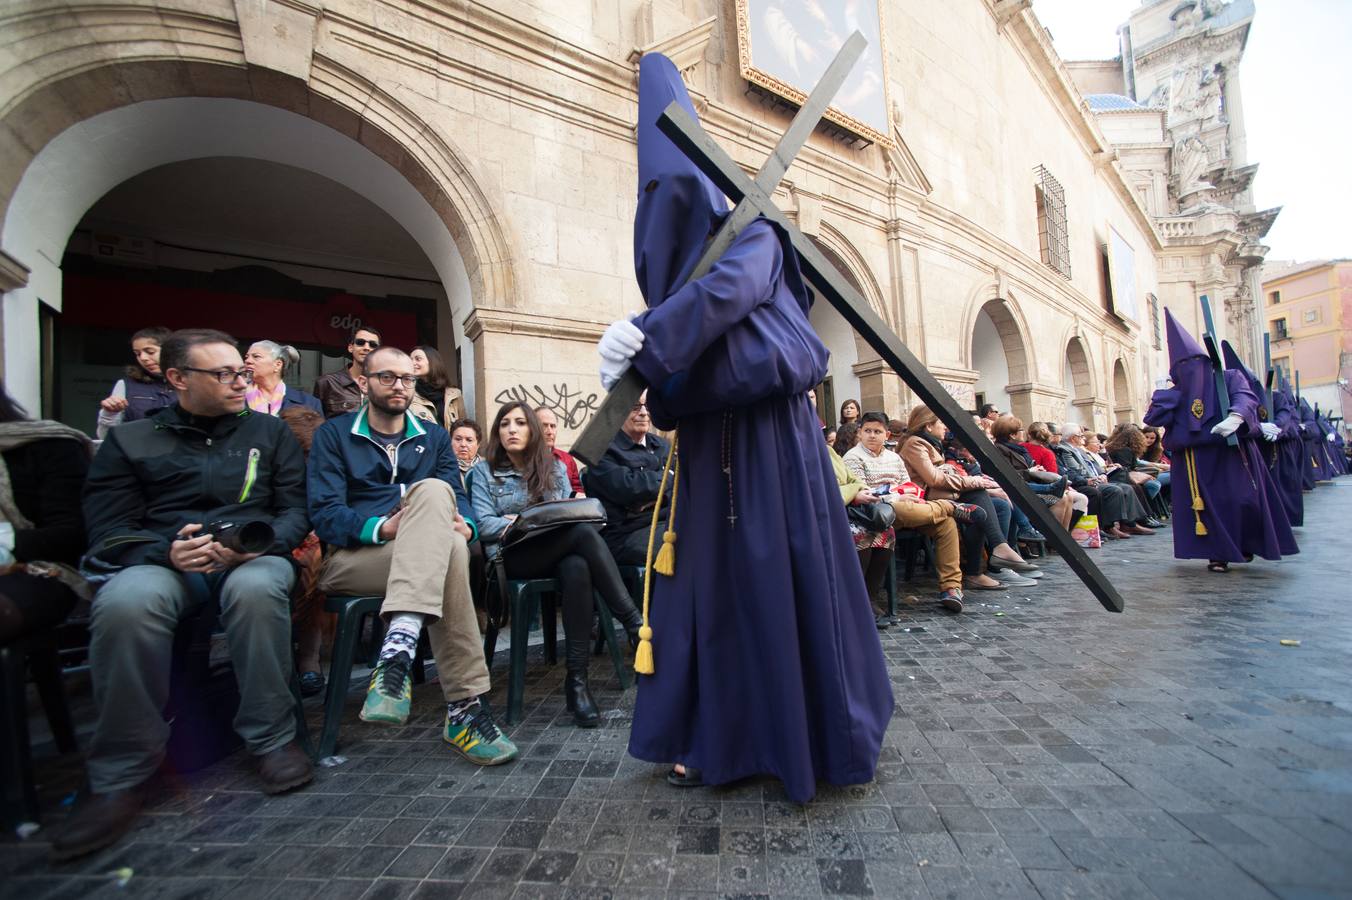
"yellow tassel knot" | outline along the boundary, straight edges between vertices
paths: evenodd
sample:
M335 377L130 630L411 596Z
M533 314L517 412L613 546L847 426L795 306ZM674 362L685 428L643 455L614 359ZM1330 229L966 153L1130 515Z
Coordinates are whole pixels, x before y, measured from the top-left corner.
M1199 518L1195 524L1195 534L1198 536L1205 536L1209 533L1204 525Z
M670 577L674 575L675 557L674 545L677 537L675 531L669 530L663 534L663 544L658 553L653 568L659 574Z
M634 670L640 674L651 675L655 673L651 640L652 636L652 629L645 624L639 631L640 641L635 653Z

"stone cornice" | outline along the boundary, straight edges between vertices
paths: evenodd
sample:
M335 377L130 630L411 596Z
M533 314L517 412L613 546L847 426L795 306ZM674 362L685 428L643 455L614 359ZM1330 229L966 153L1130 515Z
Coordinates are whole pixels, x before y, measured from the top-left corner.
M544 315L536 312L522 313L498 309L476 308L464 319L465 336L470 340L476 340L485 333L496 333L562 339L593 343L599 340L607 326L600 323L570 318Z
M0 250L0 295L27 285L30 269L7 252Z

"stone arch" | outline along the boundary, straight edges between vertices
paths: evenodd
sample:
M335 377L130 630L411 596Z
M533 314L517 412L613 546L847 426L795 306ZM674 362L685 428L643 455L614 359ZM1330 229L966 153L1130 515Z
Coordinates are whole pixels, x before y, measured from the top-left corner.
M1135 404L1132 397L1131 384L1124 358L1120 356L1114 360L1113 369L1113 387L1114 419L1116 423L1132 422L1135 418Z
M1094 368L1087 343L1081 335L1075 334L1068 339L1065 345L1064 387L1067 395L1067 418L1090 427L1096 424L1095 408L1098 402L1098 395L1094 382Z
M1000 345L1007 376L1004 388L1008 395L1010 411L1024 419L1032 418L1031 389L1033 368L1032 347L1028 328L1014 295L1001 297L998 284L981 287L969 300L965 308L961 333L968 336L964 343L962 360L965 367L977 371L980 378L977 331L981 317L985 316L993 327Z
M416 212L418 223L387 209L418 241L441 276L449 296L459 284L473 307L519 308L522 292L514 274L513 253L502 223L465 154L430 130L414 111L368 79L316 56L308 82L247 65L177 58L103 62L41 82L0 112L0 130L15 161L0 170L0 249L32 271L28 285L5 296L6 341L28 340L29 323L36 329L37 297L59 307L59 262L64 244L80 215L102 195L95 186L85 186L88 197L67 196L64 214L45 209L44 198L68 188L44 161L44 154L60 141L78 141L97 117L151 108L142 104L185 102L256 104L274 116L294 116L360 147L385 168L385 179L402 182L426 208ZM102 190L173 158L156 158L143 165L128 163ZM20 396L35 397L37 373L15 373ZM114 52L112 45L95 45L95 52Z
M832 414L843 400L849 398L858 399L866 409L890 409L884 389L882 375L885 367L878 355L834 308L819 296L811 309L811 323L831 352L830 374L834 395L830 398L820 398L823 416L829 423L834 421ZM873 311L885 320L889 320L882 299L882 292L862 256L840 232L823 224L820 234L811 237L814 244L858 293L866 299Z

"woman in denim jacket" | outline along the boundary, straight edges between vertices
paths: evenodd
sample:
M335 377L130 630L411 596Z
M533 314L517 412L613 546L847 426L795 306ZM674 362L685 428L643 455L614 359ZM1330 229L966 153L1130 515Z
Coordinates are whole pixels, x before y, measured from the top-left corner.
M505 559L505 573L510 579L557 578L561 589L566 652L565 700L577 726L596 727L600 714L588 690L588 669L594 592L599 593L616 619L623 623L634 645L643 619L625 588L614 561L598 529L585 523L560 527L527 542ZM469 481L476 523L490 559L496 555L501 534L523 509L538 502L568 498L571 492L564 464L555 459L545 443L537 417L527 404L516 402L502 406L489 429L485 458L476 463Z

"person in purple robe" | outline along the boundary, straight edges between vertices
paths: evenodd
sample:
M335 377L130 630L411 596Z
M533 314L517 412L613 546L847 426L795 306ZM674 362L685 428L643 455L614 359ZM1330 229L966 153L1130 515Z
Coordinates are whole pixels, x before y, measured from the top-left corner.
M1313 490L1318 482L1330 480L1331 476L1327 469L1321 444L1322 439L1314 410L1304 397L1300 397L1298 401L1301 434L1304 445L1304 450L1302 464L1304 472L1304 483L1307 490Z
M1299 414L1294 397L1284 377L1278 375L1272 392L1273 402L1271 425L1278 433L1269 467L1277 486L1290 523L1295 528L1303 525L1303 480L1302 459L1304 447L1299 426ZM1270 429L1264 427L1265 433Z
M1256 414L1259 428L1250 430L1240 440L1253 441L1264 464L1261 471L1255 472L1255 480L1267 495L1275 524L1280 534L1284 522L1287 529L1294 525L1289 510L1290 499L1285 485L1281 484L1274 475L1278 456L1278 443L1283 433L1272 419L1272 413L1267 404L1268 391L1264 383L1241 359L1227 340L1221 340L1222 357L1226 370L1240 373L1251 391L1258 399ZM1299 502L1299 481L1293 485Z
M1230 562L1248 562L1254 555L1273 560L1299 552L1280 502L1272 485L1255 441L1242 439L1260 431L1257 415L1259 400L1242 373L1229 368L1223 371L1230 409L1221 408L1213 364L1205 351L1166 309L1166 326L1173 387L1156 390L1144 418L1145 423L1166 428L1164 441L1181 476L1175 476L1172 486L1174 557L1181 559L1207 559L1210 572L1228 572ZM1236 447L1227 444L1226 438L1236 433L1241 439Z
M1329 421L1326 414L1316 409L1316 423L1319 433L1319 445L1322 449L1323 459L1327 462L1326 477L1331 479L1346 474L1341 452L1335 452L1336 435L1334 427Z
M818 780L844 786L872 781L894 702L885 661L833 471L808 392L827 372L828 352L808 322L811 298L787 235L762 217L746 227L704 277L684 283L708 240L729 212L723 194L655 127L659 114L673 99L696 115L676 67L661 54L647 54L639 64L638 193L634 238L636 275L649 310L609 328L601 340L602 380L609 389L631 363L649 384L647 406L658 428L677 429L677 464L669 540L680 537L672 576L653 575L648 621L653 672L640 675L628 752L640 760L675 765L667 777L675 785L722 784L757 775L777 776L795 803L813 798Z

